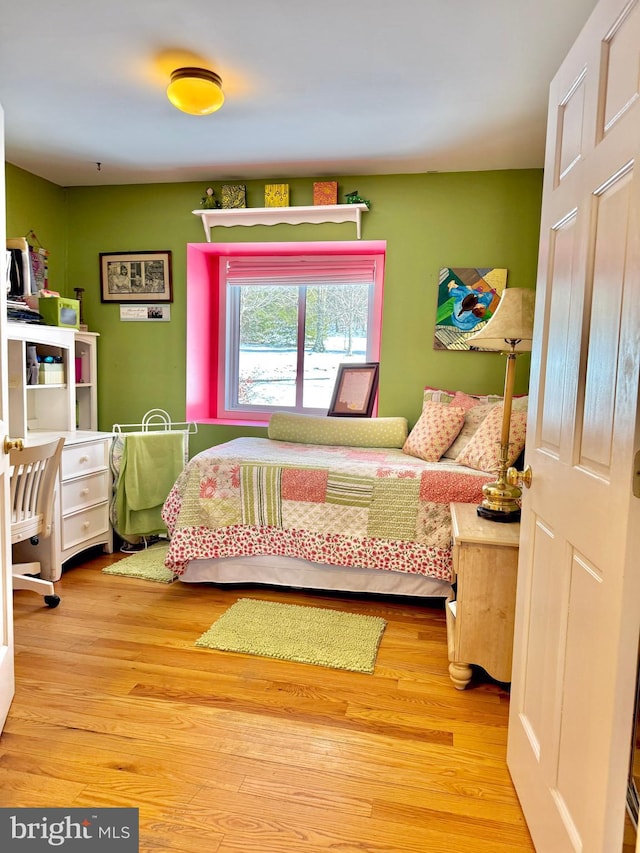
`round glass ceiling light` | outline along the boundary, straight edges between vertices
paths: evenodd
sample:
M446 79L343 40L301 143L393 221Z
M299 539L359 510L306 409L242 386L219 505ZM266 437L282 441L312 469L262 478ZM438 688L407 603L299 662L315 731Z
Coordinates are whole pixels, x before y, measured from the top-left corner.
M222 82L220 76L214 72L206 69L191 67L183 67L173 71L171 75L171 81L167 89L167 95L170 102L181 111L194 115L206 115L217 111L224 104L224 95L222 91Z

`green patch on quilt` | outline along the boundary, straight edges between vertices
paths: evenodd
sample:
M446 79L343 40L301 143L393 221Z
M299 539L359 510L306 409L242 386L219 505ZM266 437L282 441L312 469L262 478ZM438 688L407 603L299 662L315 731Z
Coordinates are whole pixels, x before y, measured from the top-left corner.
M327 481L326 503L354 506L368 507L371 503L373 492L373 478L360 477L353 475L342 475L335 473L330 473Z
M207 520L205 525L212 528L225 527L242 523L242 516L240 502L238 499L228 498L213 498L206 501L202 500L202 509L206 514Z
M192 471L185 485L181 505L177 520L178 527L198 526L207 524L203 517L200 495L200 479Z
M241 464L240 469L240 481L242 512L242 523L246 525L282 527L281 491L282 467L273 465Z
M407 479L384 478L375 481L373 492L373 499L370 506L367 533L368 537L402 540L414 540L416 535L417 515L419 500L420 479L411 480Z

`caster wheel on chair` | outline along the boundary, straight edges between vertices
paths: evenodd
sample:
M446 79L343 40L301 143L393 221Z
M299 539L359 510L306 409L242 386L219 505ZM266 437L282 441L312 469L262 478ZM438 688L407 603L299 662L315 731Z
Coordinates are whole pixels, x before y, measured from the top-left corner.
M48 607L53 608L57 607L61 600L59 596L54 594L55 595L48 595L44 596L44 600Z

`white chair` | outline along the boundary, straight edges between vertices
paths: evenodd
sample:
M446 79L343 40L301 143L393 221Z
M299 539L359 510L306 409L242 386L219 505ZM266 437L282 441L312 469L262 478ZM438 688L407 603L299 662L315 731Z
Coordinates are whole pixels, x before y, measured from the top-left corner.
M40 537L45 538L51 535L53 522L54 493L64 439L60 438L49 443L27 446L20 450L10 450L11 475L10 480L11 538L12 545L28 539L32 545L37 545ZM34 576L40 573L41 567L39 562L18 563L12 565L13 589L34 591L44 596L45 603L52 608L57 607L61 600L56 593L52 582Z

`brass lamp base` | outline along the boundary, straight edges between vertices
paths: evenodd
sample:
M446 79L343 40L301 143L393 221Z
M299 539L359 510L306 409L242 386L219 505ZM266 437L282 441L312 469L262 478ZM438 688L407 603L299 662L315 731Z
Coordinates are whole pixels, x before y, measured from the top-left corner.
M520 488L507 482L506 476L501 471L497 481L483 486L484 499L477 509L477 515L494 521L503 523L518 522L521 516L520 500L522 493Z
M516 510L509 512L502 510L494 510L481 504L477 508L477 516L496 522L506 523L515 522L519 522L521 517L521 512L520 507Z

